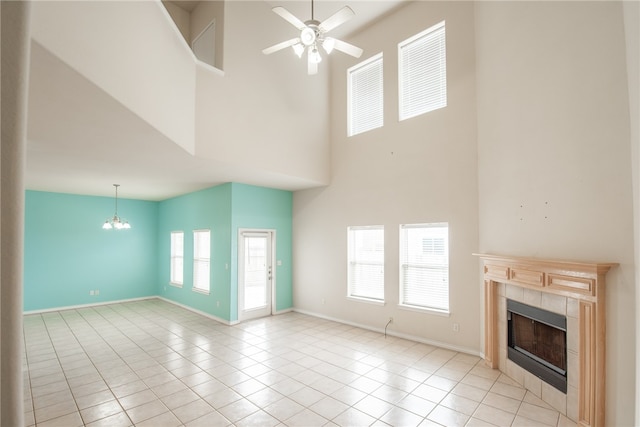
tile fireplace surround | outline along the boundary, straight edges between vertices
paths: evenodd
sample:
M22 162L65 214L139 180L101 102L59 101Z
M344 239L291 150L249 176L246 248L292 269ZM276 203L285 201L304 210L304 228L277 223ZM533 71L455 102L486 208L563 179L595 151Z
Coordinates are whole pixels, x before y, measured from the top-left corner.
M498 369L511 377L527 389L581 426L605 426L605 357L606 341L605 318L605 275L616 263L589 263L536 259L483 254L476 254L483 262L485 305L485 361L492 369ZM506 304L507 299L558 313L567 317L567 373L568 389L566 394L559 391L507 359L507 335Z

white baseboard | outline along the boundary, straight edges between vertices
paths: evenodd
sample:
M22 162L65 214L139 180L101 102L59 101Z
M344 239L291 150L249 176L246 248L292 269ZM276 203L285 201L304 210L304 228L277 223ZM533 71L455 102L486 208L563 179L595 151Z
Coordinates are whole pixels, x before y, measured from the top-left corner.
M147 297L143 297L127 299L93 303L69 306L65 306L47 309L35 310L23 311L23 315L27 315L38 314L61 311L71 310L101 306L114 304L123 303L146 300L151 299L157 298L157 296L149 296Z
M225 325L231 326L235 325L239 323L238 321L231 321L224 319L218 317L205 312L183 304L177 302L166 298L161 296L156 296L156 298L175 305L185 309L206 317Z
M481 353L477 350L451 344L434 340L430 340L422 337L400 333L393 331L387 331L386 334L397 338L405 339L446 349L471 355L480 357ZM335 322L383 334L385 332L383 328L378 328L363 324L348 321L301 309L293 308L292 311L311 316L316 317Z

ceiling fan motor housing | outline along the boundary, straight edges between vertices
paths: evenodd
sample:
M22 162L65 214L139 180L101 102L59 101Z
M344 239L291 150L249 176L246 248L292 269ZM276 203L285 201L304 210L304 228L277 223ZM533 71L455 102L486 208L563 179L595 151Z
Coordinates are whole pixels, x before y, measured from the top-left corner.
M320 35L320 30L319 28L320 22L315 20L309 20L305 22L305 28L302 28L300 38L302 43L306 46L310 46L314 44Z

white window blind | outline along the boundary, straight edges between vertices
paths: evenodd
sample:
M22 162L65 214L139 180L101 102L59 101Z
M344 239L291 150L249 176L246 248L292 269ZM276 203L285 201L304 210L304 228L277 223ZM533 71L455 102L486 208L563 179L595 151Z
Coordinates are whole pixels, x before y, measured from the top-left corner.
M384 302L384 228L380 226L372 226L368 227L348 227L348 296Z
M196 230L193 232L194 242L194 262L193 285L193 289L203 292L208 293L210 289L210 230Z
M381 52L365 61L352 67L347 70L348 90L348 136L353 136L383 126L383 57Z
M434 224L423 224L401 225L400 230L400 304L409 306L449 312L449 262L448 223L436 223Z
M445 22L443 21L398 44L399 68L399 119L403 120L447 106L446 52Z
M183 273L184 251L184 233L180 231L181 232L171 232L170 257L170 282L173 284L183 285Z

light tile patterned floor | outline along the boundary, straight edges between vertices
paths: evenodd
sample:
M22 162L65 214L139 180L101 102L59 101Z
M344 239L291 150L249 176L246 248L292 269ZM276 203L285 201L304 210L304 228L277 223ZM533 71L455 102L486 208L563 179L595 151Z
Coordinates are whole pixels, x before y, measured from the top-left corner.
M153 299L141 301L25 316L25 417L27 426L205 426L388 426L570 426L574 424L499 372L486 368L478 357L393 337L297 313L291 313L251 321L230 327L161 300Z

